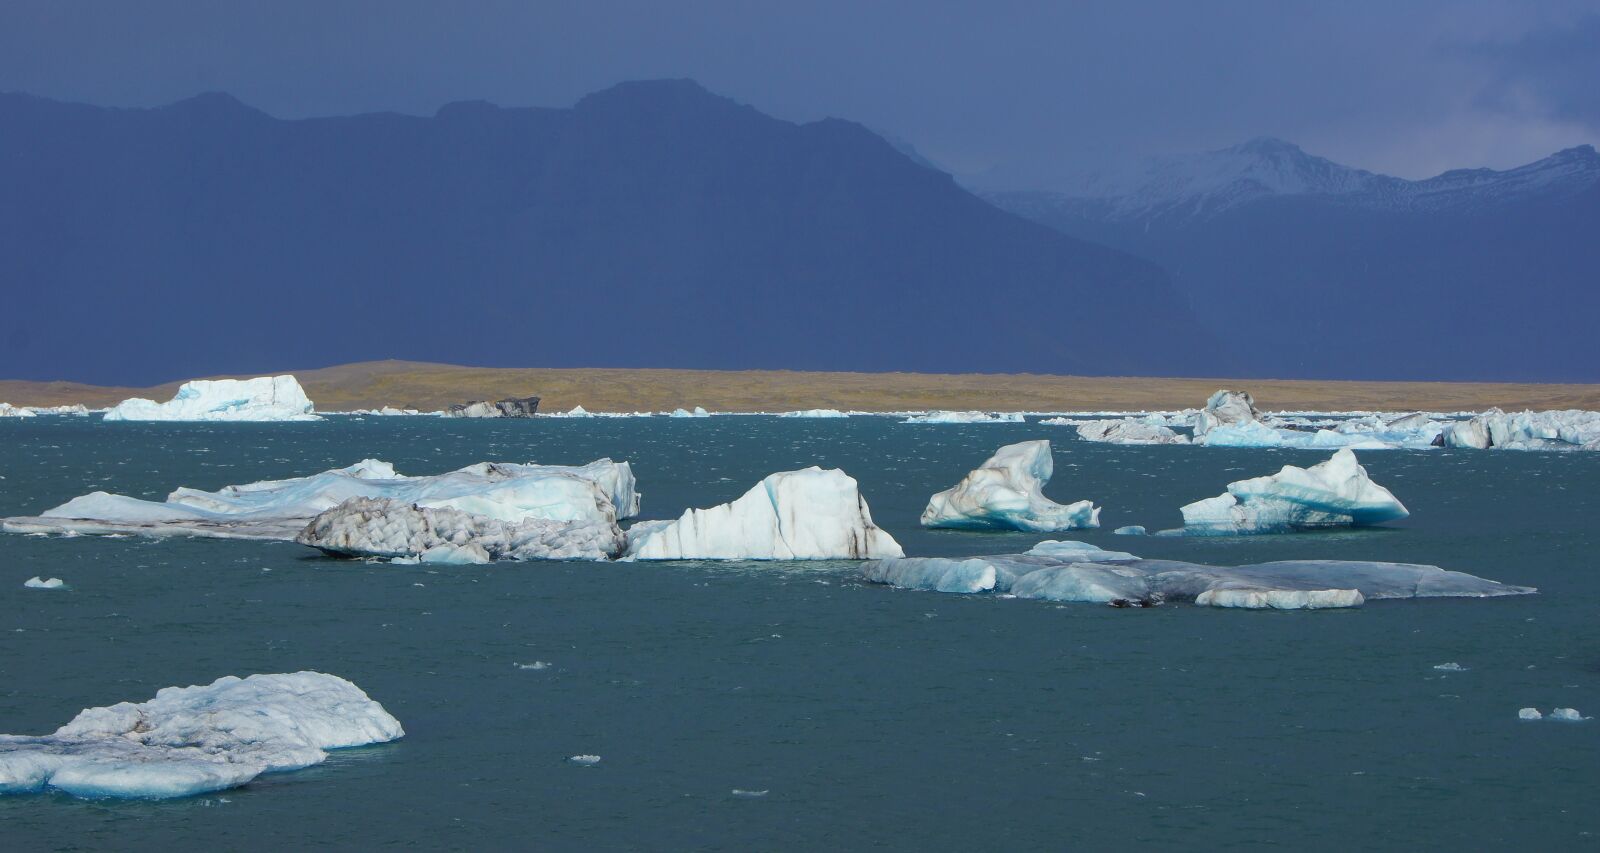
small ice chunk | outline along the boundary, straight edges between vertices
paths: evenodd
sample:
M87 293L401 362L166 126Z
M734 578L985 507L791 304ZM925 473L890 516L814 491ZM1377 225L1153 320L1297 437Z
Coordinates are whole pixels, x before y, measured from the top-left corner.
M1087 500L1067 505L1058 504L1042 495L1042 487L1053 475L1053 455L1049 440L1034 440L1003 446L978 468L970 472L955 486L933 496L921 516L921 526L933 528L976 529L1008 529L1043 532L1097 527L1100 509Z
M57 578L42 579L41 577L36 576L24 581L23 586L27 588L38 589L59 589L64 588L65 584L61 579Z
M1460 672L1467 671L1467 668L1455 662L1448 662L1433 666L1433 670L1452 672Z
M968 424L991 423L1024 423L1025 419L1022 413L994 413L975 411L937 411L911 416L900 422L906 424Z
M784 412L777 416L787 418L813 418L836 419L849 417L848 413L835 409L810 409L806 410Z
M1518 715L1519 719L1524 720L1540 720L1543 716L1538 709L1531 707L1525 707L1519 710Z
M1117 528L1113 531L1114 535L1142 536L1147 534L1146 527L1138 525L1131 525Z
M752 790L732 789L731 793L734 797L745 798L761 798L768 795L769 790Z
M593 766L597 764L602 760L601 756L592 754L581 754L568 757L568 762L582 766Z
M1549 719L1568 722L1574 722L1587 720L1591 718L1582 716L1576 709L1570 708L1556 708L1549 714Z
M545 661L536 661L527 664L521 663L514 663L515 667L520 670L542 671L550 668L552 664Z

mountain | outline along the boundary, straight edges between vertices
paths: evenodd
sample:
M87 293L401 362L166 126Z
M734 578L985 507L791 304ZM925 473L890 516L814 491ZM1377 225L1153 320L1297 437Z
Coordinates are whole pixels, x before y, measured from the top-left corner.
M1004 213L850 121L789 124L680 80L628 83L588 96L569 109L507 109L480 102L449 104L430 117L378 114L287 121L269 116L223 94L209 94L157 109L108 109L11 94L0 102L0 250L8 286L0 322L0 364L8 377L141 385L195 375L256 372L388 357L490 366L756 368L1135 374L1203 373L1226 362L1156 265Z
M1574 147L1520 168L1456 170L1416 182L1342 166L1279 140L1260 139L1219 151L1154 161L1132 170L1081 177L1065 192L1006 192L986 194L996 205L1081 239L1106 243L1162 264L1208 328L1248 350L1241 357L1252 371L1301 378L1600 381L1600 345L1594 341L1592 318L1600 314L1600 157L1591 146Z

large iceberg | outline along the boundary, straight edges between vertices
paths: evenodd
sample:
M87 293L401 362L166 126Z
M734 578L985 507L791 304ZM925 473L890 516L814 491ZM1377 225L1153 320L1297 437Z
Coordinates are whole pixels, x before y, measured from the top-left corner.
M1469 419L1450 423L1439 436L1437 443L1446 447L1484 449L1555 450L1600 450L1600 412L1579 410L1509 413L1494 408Z
M162 403L142 398L127 399L106 412L104 419L108 421L317 421L312 402L292 375L246 379L198 380L184 383L172 400Z
M1265 533L1301 529L1372 525L1407 517L1408 511L1388 490L1372 482L1350 449L1339 450L1327 461L1305 468L1285 466L1277 474L1229 483L1226 494L1182 506L1185 533L1204 535Z
M1074 424L1078 435L1082 439L1093 442L1127 445L1188 444L1189 438L1176 432L1164 425L1153 424L1142 418L1129 417L1122 419L1085 421Z
M1034 440L1004 446L978 468L970 472L955 486L933 496L921 517L921 525L932 528L1003 529L1034 531L1053 531L1097 527L1100 509L1086 499L1066 506L1055 503L1042 494L1042 485L1052 477L1053 456L1049 440Z
M404 735L400 723L352 682L317 672L222 677L208 686L162 688L151 701L87 709L50 736L0 735L0 794L28 793L50 788L86 798L168 798L185 796L244 785L262 773L300 769L323 762L328 750L392 741Z
M1489 597L1535 593L1535 588L1511 585L1426 565L1355 561L1285 561L1225 567L1166 560L1147 560L1122 552L1108 552L1082 542L1048 542L1027 553L966 558L905 558L868 561L860 569L866 580L904 588L956 593L1008 593L1019 598L1145 606L1181 600L1204 606L1256 609L1313 609L1360 606L1367 600L1442 597Z
M892 537L875 525L856 481L838 469L809 468L772 474L733 502L705 509L688 509L678 520L639 522L628 530L628 558L642 560L682 560L687 559L756 560L864 559L901 556L904 552Z
M313 518L354 498L385 499L425 509L450 509L513 525L531 519L583 525L614 526L617 521L637 514L640 498L629 463L602 459L579 467L505 463L480 463L440 475L410 477L398 474L390 463L372 460L306 477L229 486L214 492L179 487L163 503L101 492L81 496L35 517L5 519L0 527L7 532L39 532L104 534L127 533L152 536L195 536L293 541Z
M1263 413L1255 406L1252 396L1246 392L1236 392L1224 389L1216 392L1209 398L1204 408L1193 417L1193 434L1197 440L1205 436L1212 430L1220 426L1247 424L1258 421Z
M999 412L994 413L975 411L937 411L928 413L912 415L901 422L907 424L965 424L988 423L1024 423L1025 419L1022 413L1014 412L1009 413Z
M294 540L333 555L412 559L425 563L479 564L501 559L522 560L603 560L620 555L626 540L614 521L560 521L531 517L511 521L445 507L431 508L392 499L354 497L314 517Z

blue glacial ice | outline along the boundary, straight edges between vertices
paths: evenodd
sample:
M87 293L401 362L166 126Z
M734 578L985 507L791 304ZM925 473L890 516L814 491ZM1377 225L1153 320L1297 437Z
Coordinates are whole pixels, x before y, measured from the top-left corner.
M1350 449L1339 450L1328 460L1308 468L1285 466L1277 474L1229 483L1224 494L1182 506L1185 535L1226 535L1267 533L1306 529L1373 525L1406 517L1410 513L1388 490L1372 482Z
M627 531L627 558L639 560L786 560L863 559L901 556L904 552L891 536L873 523L869 508L855 480L840 470L815 467L769 475L735 501L705 509L688 509L678 519L637 523Z
M924 528L1003 529L1044 532L1097 527L1100 509L1086 499L1066 506L1055 503L1042 495L1042 487L1053 475L1053 456L1049 440L1033 440L1002 447L978 468L968 473L956 486L934 495L920 518Z
M198 380L184 383L172 400L162 403L142 398L129 399L108 410L104 416L105 421L310 421L321 420L315 413L312 402L292 375L246 379Z
M335 676L313 672L223 677L209 685L164 688L150 701L87 709L53 734L42 736L0 735L0 795L55 789L80 797L158 799L186 796L244 785L262 773L295 770L321 763L329 750L392 741L404 735L401 724L353 683Z
M1537 591L1425 565L1356 561L1286 561L1227 567L1163 560L1147 560L1122 552L1106 552L1085 543L1048 543L1054 546L1020 554L964 558L903 558L864 562L860 571L867 580L903 588L953 593L1008 593L1016 597L1061 601L1146 605L1178 601L1213 607L1256 609L1313 609L1358 607L1368 600L1443 597L1490 597L1527 594Z

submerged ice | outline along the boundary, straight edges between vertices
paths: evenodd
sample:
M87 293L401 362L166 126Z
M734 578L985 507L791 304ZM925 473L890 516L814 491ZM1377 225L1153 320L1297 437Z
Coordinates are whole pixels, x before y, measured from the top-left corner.
M318 421L312 403L292 374L248 379L197 380L184 383L172 400L162 403L142 398L129 399L108 410L103 418L107 421Z
M1185 533L1206 535L1267 533L1301 529L1372 525L1408 517L1408 510L1386 489L1372 482L1352 451L1345 449L1338 451L1328 460L1308 468L1284 466L1277 474L1229 483L1224 494L1182 506Z
M875 525L856 481L839 469L814 468L771 474L733 502L705 509L689 509L677 520L639 522L627 531L627 557L640 560L682 560L687 559L762 560L864 559L901 556L903 552L892 536Z
M244 785L262 773L306 768L326 760L327 750L393 741L404 735L400 723L352 682L317 672L223 677L209 685L164 688L150 701L87 709L53 734L44 736L0 735L0 794L26 793L50 788L87 798L168 798L185 796Z
M1034 440L1003 446L978 468L968 473L956 486L934 495L921 516L921 525L932 528L1007 529L1042 532L1097 527L1100 509L1086 499L1066 506L1056 503L1043 496L1042 487L1053 475L1053 456L1049 440Z
M1537 591L1426 565L1356 561L1306 560L1223 567L1168 560L1147 560L1122 552L1108 552L1082 542L1045 542L1028 553L967 558L903 558L864 562L860 570L867 580L903 588L955 593L1008 593L1016 597L1060 601L1139 605L1185 600L1202 606L1256 609L1314 609L1356 607L1369 600L1440 597L1487 597L1527 594Z

